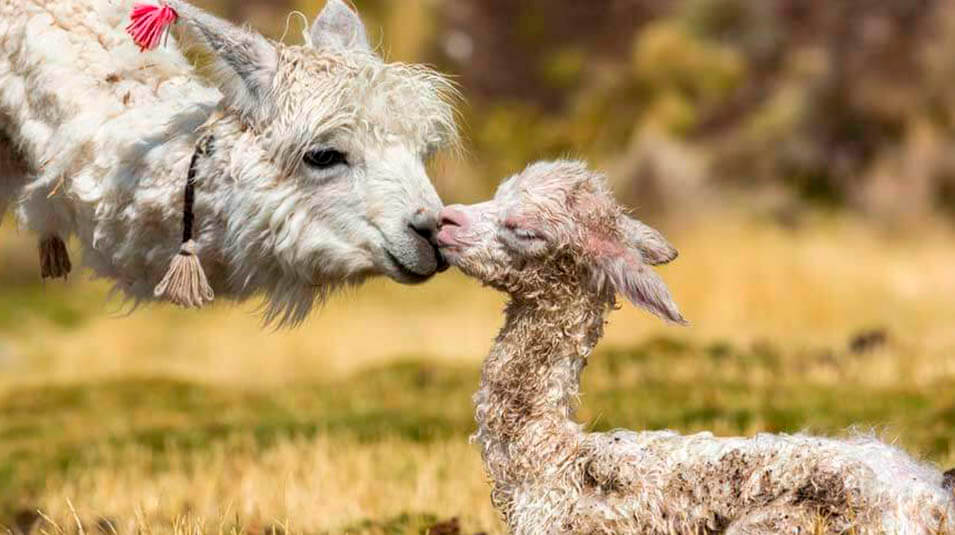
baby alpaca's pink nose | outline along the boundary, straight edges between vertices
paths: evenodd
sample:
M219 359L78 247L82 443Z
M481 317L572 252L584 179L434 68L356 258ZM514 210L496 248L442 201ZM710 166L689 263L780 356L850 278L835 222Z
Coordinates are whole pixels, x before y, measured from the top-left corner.
M454 206L449 206L442 209L439 215L439 227L452 226L462 229L466 228L469 224L468 218L464 212Z
M467 228L470 222L466 214L460 209L453 206L443 208L439 214L439 229L436 238L439 247L460 246L457 233Z

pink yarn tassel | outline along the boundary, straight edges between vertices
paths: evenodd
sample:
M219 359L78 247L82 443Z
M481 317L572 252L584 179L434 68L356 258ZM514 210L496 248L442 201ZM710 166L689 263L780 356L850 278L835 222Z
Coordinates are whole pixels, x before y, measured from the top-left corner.
M158 6L140 3L134 6L130 16L131 22L125 29L142 51L156 48L170 25L178 19L178 15L175 10L164 3Z

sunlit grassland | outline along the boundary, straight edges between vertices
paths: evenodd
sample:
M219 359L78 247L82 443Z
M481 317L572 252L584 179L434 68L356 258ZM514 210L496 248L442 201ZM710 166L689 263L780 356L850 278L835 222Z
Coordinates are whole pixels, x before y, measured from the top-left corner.
M466 441L473 428L470 397L477 385L479 365L501 321L502 297L452 272L416 289L379 282L339 295L302 327L292 331L262 330L253 306L221 303L209 310L189 312L147 305L127 314L129 306L106 299L108 286L79 274L68 282L38 283L33 239L4 227L0 247L0 522L10 525L38 507L65 531L76 530L73 509L89 530L106 518L122 532L143 525L155 531L266 532L272 527L303 533L415 533L440 520L460 516L464 532L499 532L476 449ZM814 216L798 229L781 228L765 221L715 218L666 227L682 254L677 262L660 270L693 325L687 328L668 327L628 305L611 315L606 337L586 370L579 417L591 428L664 428L732 434L810 430L823 433L873 432L947 468L955 457L955 232L934 224L899 232L878 231L853 220ZM883 332L887 341L858 351L849 350L853 336L868 330Z

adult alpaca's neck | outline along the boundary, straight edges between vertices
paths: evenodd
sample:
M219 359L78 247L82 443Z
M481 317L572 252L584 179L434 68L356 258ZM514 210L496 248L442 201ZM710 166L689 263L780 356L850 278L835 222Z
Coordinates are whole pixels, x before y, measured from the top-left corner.
M589 294L571 285L561 285L534 295L532 299L513 298L506 310L506 320L484 364L480 389L475 396L477 429L474 439L480 443L486 467L498 493L529 477L538 478L557 471L561 464L574 458L582 432L573 418L581 371L603 331L603 326L609 303L607 298Z

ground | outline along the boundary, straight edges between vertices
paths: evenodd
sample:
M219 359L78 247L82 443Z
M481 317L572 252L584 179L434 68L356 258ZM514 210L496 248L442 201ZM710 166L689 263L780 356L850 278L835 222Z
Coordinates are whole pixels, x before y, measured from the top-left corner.
M69 282L39 283L34 240L5 221L0 230L0 523L14 530L33 524L51 533L96 532L257 533L420 533L437 524L431 533L499 533L503 530L490 505L478 452L467 440L473 428L470 397L477 386L480 361L501 322L502 297L452 272L416 289L380 282L340 295L299 330L275 332L260 328L254 307L219 305L197 313L161 306L130 307L107 299L108 286L77 273ZM944 468L955 466L955 234L941 224L891 231L843 217L814 215L793 228L757 218L724 218L662 226L683 254L661 271L693 325L673 328L627 305L612 315L607 336L586 370L579 417L591 428L709 430L722 435L809 430L826 434L875 433Z

